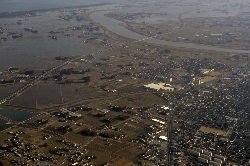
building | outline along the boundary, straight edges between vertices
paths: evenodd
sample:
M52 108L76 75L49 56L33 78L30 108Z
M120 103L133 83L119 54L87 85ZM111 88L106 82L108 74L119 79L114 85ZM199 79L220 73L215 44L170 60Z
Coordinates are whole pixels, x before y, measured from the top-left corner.
M208 74L210 72L214 71L214 69L199 69L199 73L202 74Z
M198 157L198 161L202 162L203 163L208 163L208 160L201 157Z
M169 83L172 82L172 77L163 77L162 79L165 83Z
M159 136L159 139L164 141L168 141L168 138L165 136Z
M152 84L144 85L145 89L146 88L159 91L160 90L171 91L184 89L184 88L178 85L174 85L163 83L150 83Z
M159 123L164 125L166 123L162 121L157 119L152 119L152 121Z
M68 114L70 117L74 117L78 118L82 116L83 115L73 112L69 111L68 109L62 108L58 110L60 110L60 113L64 114Z
M109 110L105 109L101 110L100 111L100 112L105 114L109 112Z
M222 162L226 161L226 158L223 156L216 154L215 153L214 158L217 158L222 160Z

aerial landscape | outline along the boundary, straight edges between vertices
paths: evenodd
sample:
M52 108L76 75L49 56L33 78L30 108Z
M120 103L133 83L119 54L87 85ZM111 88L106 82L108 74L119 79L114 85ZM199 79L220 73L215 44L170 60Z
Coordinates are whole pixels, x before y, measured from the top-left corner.
M250 166L250 53L250 2L246 0L84 0L46 0L42 1L22 0L1 0L0 5L0 165L35 166L170 166Z

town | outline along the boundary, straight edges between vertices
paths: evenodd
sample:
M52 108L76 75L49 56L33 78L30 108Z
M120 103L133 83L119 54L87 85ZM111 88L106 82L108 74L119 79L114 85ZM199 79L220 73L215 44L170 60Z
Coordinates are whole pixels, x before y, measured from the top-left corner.
M0 24L1 46L4 51L15 52L14 48L4 47L11 42L26 42L30 40L45 40L49 43L53 43L54 57L38 55L24 55L37 59L48 66L39 68L35 66L24 64L0 68L0 162L4 165L44 165L115 166L119 165L138 166L193 165L222 166L246 165L250 164L249 93L250 66L249 55L245 50L241 53L237 50L233 52L167 46L150 42L152 36L138 29L130 31L143 33L145 38L136 39L124 37L110 30L99 22L92 14L99 12L98 7L104 7L110 5L115 9L120 8L126 10L130 5L104 4L91 6L54 9L21 14L17 13L4 14L13 24ZM64 26L39 30L39 26L20 26L28 24L29 19L34 19L41 16L53 13L52 21ZM56 47L57 43L81 41L79 45L74 46L76 53L68 56ZM122 16L111 11L105 17L112 17L127 23L126 30L131 25L123 19L136 19L137 14ZM226 40L234 34L223 32L223 36L216 34L208 37L222 37ZM77 48L86 46L90 51L79 54ZM146 10L146 13L137 12L144 18L155 15ZM216 26L224 26L224 22L220 20Z

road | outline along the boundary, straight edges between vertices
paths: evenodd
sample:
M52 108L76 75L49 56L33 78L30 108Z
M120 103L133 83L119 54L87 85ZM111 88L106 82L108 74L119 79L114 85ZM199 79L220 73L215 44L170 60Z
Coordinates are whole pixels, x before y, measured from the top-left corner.
M61 68L66 65L72 62L80 59L86 56L87 55L82 55L84 56L80 56L65 62L59 65L45 71L40 75L38 76L34 79L19 89L7 96L0 100L0 105L2 105L20 95L24 92L29 88L31 87L47 76L47 75L60 68ZM101 53L105 51L112 50L109 48L107 49L95 52L90 55L94 56L96 54Z
M172 117L173 119L172 114L172 110L170 110L170 112L168 120L168 134L167 132L168 136L168 143L167 147L168 149L168 153L167 160L168 166L171 166L171 152L170 154L171 149L172 137Z

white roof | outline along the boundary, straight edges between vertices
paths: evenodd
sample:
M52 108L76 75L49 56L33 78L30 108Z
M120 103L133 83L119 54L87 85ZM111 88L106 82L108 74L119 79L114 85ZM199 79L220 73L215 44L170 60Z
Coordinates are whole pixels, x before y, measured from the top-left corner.
M173 86L172 88L170 84L160 83L156 83L158 84L150 83L152 84L145 85L145 87L154 89L159 90L161 89L166 90L171 90L169 89L174 90Z
M167 106L162 106L161 108L165 109L163 110L168 110L170 108Z
M161 124L165 124L166 123L162 121L157 119L153 119L151 120L157 122Z
M108 113L110 111L106 109L101 110L100 112L104 113Z
M158 138L166 141L169 139L165 136L161 136Z

